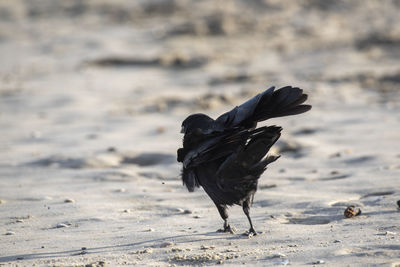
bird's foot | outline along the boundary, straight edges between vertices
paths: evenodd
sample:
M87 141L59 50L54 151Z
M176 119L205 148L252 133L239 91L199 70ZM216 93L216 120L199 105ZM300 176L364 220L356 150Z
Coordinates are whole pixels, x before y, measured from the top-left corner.
M260 233L258 233L252 228L250 228L250 229L243 234L243 235L248 237L249 238L250 238L259 234Z
M217 232L222 232L234 234L236 233L236 229L235 228L230 226L231 225L227 225L226 227L225 225L223 229L218 229Z

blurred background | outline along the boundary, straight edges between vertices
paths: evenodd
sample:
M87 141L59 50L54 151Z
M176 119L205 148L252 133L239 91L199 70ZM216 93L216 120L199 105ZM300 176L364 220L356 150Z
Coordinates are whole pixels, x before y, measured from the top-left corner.
M228 259L233 267L247 262L251 265L288 264L287 254L293 266L326 263L338 266L376 264L399 265L388 260L399 259L398 209L399 187L400 91L400 0L394 0L300 0L296 1L272 0L141 0L134 1L112 0L0 0L0 236L0 263L24 260L21 265L76 265L104 266L104 262L161 266L172 264L217 264L216 260L201 260L206 250L219 259ZM198 111L215 117L273 85L280 87L290 85L304 88L314 109L304 115L273 119L261 124L284 126L282 136L272 150L283 155L261 178L252 213L256 229L268 232L253 241L242 239L237 235L227 238L215 233L221 222L215 208L201 189L190 195L182 185L176 151L182 144L181 121L190 114ZM232 208L232 224L241 231L249 227L240 208ZM349 204L362 206L362 215L353 220L344 219L343 212ZM192 259L173 256L175 247L163 248L165 240L175 242L182 254L194 255ZM238 258L229 252L232 247L240 248Z
M61 1L48 0L26 1L22 0L4 1L0 2L0 121L3 129L8 129L4 136L3 149L18 149L10 144L19 140L44 139L67 151L79 139L96 140L101 131L108 132L122 121L133 123L132 119L142 115L148 118L141 122L144 128L160 133L169 127L156 114L167 114L177 122L169 130L178 132L180 122L189 112L204 111L214 115L272 85L282 86L290 84L306 88L313 97L321 96L326 99L313 104L323 108L327 100L334 100L351 105L356 102L379 104L390 108L399 105L400 66L400 1L318 1L314 0L286 1L267 0L231 1L152 0L134 1L79 0ZM100 141L103 146L114 146L116 141L105 138ZM120 128L128 134L131 128ZM140 134L145 137L149 132L144 130ZM170 142L164 149L173 147ZM142 149L140 142L135 148ZM95 148L87 144L87 149ZM152 146L145 142L144 147Z

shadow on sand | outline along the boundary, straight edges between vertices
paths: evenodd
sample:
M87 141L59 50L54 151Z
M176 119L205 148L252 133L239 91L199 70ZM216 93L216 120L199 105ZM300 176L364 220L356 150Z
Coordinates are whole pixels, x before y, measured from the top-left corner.
M44 259L66 257L98 254L117 251L142 249L147 247L151 247L155 248L160 247L159 244L161 242L172 241L176 244L194 243L202 241L217 240L221 239L226 240L248 239L248 237L244 237L243 235L237 234L234 235L226 233L208 232L204 233L182 235L166 237L143 241L133 243L96 247L88 247L84 250L78 249L59 251L38 253L24 254L5 256L0 257L0 263L18 261L23 260L27 260ZM193 239L194 236L203 236L206 238L199 238Z

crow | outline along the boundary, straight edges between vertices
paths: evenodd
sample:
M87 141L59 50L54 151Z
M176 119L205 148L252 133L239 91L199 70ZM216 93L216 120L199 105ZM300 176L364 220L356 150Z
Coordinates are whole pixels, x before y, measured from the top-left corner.
M303 89L287 86L276 90L272 87L220 116L215 120L204 114L199 113L188 116L182 123L181 133L183 133L183 147L177 150L177 160L183 164L181 176L183 183L191 193L197 187L202 187L215 204L224 222L223 229L218 231L235 232L228 222L227 206L241 205L251 227L247 232L248 236L256 235L249 213L250 207L257 189L258 180L269 164L277 160L280 156L266 155L271 147L280 137L282 128L278 126L266 126L258 128L256 123L272 118L300 114L311 109L311 105L302 104L307 100L307 94L303 94Z

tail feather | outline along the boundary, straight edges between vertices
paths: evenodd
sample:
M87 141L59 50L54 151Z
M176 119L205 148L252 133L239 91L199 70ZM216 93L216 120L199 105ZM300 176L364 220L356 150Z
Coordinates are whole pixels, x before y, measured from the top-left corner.
M293 115L301 114L311 109L311 105L301 105L306 101L308 97L306 94L303 94L303 90L296 87L287 86L274 91L268 90L263 93L259 101L251 119L258 122L272 118Z
M266 166L275 161L279 158L280 158L280 155L277 156L273 155L268 155L268 156L257 164L253 166L250 170L251 173L253 177L260 177L264 172L267 168L268 167Z
M307 112L308 111L312 108L311 107L310 105L300 105L292 108L284 111L284 112L277 114L276 114L272 117L279 117L286 116L295 115Z
M183 168L182 171L181 175L183 183L187 188L189 192L194 192L195 187L199 187L200 186L196 176L193 170Z
M296 106L302 104L308 99L308 95L307 94L303 94L292 103L293 106Z
M302 90L298 88L293 88L289 86L287 86L278 90L273 93L272 98L271 104L268 108L272 109L273 110L280 107L289 105L290 104L294 102L302 96Z

